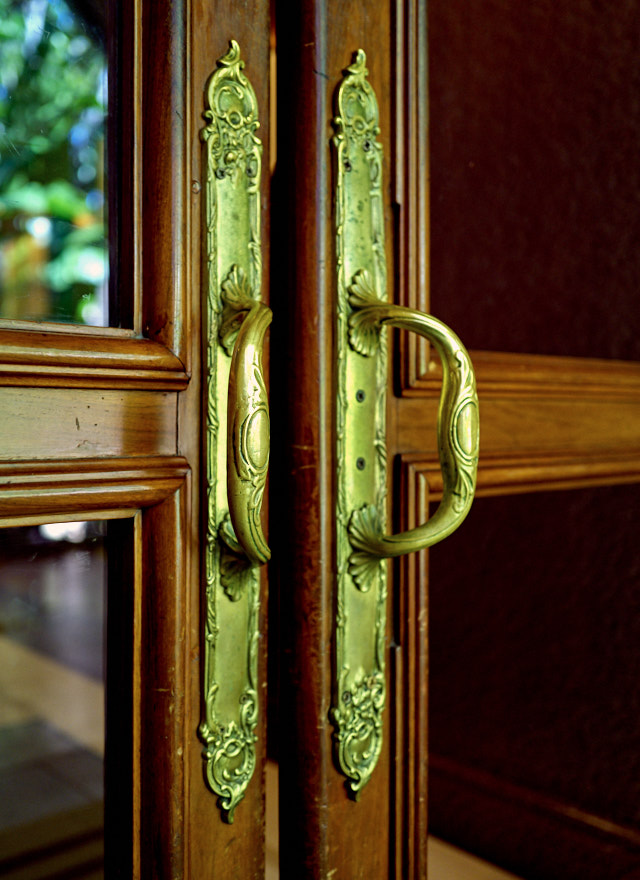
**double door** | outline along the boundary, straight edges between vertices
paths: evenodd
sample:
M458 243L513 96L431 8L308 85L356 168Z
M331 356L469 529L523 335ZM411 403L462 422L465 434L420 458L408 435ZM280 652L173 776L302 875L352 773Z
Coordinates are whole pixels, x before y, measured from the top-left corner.
M335 693L339 413L337 317L336 172L332 155L337 91L358 49L366 52L367 78L377 96L382 153L380 197L389 300L429 312L429 222L472 210L459 181L461 158L436 135L438 201L429 209L429 156L427 7L417 0L380 4L310 0L296 4L139 0L113 7L109 20L111 103L109 150L112 295L119 303L118 328L91 330L49 324L7 323L0 329L3 409L1 513L6 526L66 519L109 520L114 556L109 581L107 648L106 835L108 877L260 877L264 872L265 770L268 755L279 767L280 863L283 877L425 877L427 831L427 556L424 550L389 565L384 648L386 692L379 757L358 799L349 795L336 753L332 710ZM206 293L208 280L206 150L202 143L207 82L232 40L237 42L257 103L263 154L258 206L262 251L262 298L273 310L269 349L271 443L269 494L261 515L273 557L261 571L257 650L258 715L252 776L230 824L206 778L202 736L206 683L207 397ZM501 495L636 482L640 473L639 372L635 364L589 358L569 346L536 355L513 353L508 339L489 352L474 341L482 424L479 493ZM443 369L432 347L401 332L391 336L386 416L389 530L402 531L423 523L443 493L436 424ZM436 235L439 301L474 302L451 267L465 259L465 242ZM429 13L441 30L438 47L450 44L463 64L466 11L454 4L448 15L434 2ZM438 131L460 117L443 81L432 71L443 115L430 117ZM503 327L515 320L516 291L503 315Z

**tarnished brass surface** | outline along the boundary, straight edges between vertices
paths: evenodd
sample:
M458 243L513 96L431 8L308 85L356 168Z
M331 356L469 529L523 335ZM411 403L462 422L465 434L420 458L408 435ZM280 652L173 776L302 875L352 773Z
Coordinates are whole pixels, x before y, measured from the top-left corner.
M206 293L203 301L206 404L205 451L206 491L206 544L204 558L206 609L204 648L204 717L198 731L204 743L205 780L217 796L224 820L230 823L255 769L255 747L258 716L259 573L256 564L270 558L259 521L269 450L268 412L260 349L272 312L258 301L261 287L260 208L261 143L255 132L259 126L255 93L244 73L238 45L234 41L206 85L206 126L201 133L205 148Z
M386 294L386 271L382 191L382 147L378 140L378 105L367 77L365 53L358 51L337 92L334 146L335 210L336 233L338 394L337 407L337 538L338 593L335 638L335 670L332 714L336 760L347 779L347 791L357 798L376 765L382 745L382 714L385 696L386 566L378 559L368 569L366 578L356 582L350 569L351 548L348 525L354 509L370 504L375 508L379 522L386 522L385 394L387 378L386 339L375 334L375 357L363 357L349 346L350 290L375 291L384 299Z
M268 561L271 555L263 534L260 516L268 466L270 434L268 401L262 366L262 349L265 333L272 319L272 311L262 303L256 303L241 324L232 358L228 402L229 423L228 440L228 471L227 475L228 497L231 519L237 539L248 559L254 564L262 564Z
M375 564L375 558L395 557L426 548L444 539L457 529L468 513L474 497L478 459L479 433L478 402L474 372L468 353L456 334L440 321L424 313L397 305L363 301L352 294L351 303L357 309L350 318L351 346L366 356L371 351L371 340L385 325L413 331L430 340L441 358L443 369L443 382L438 415L438 445L443 481L443 496L436 512L427 522L409 531L389 536L384 535L375 505L366 505L352 514L349 526L349 537L355 550L350 559L350 567L355 578Z
M347 790L357 797L375 768L382 747L382 717L385 701L386 564L383 559L425 548L449 535L462 522L470 507L475 487L478 450L478 405L474 374L467 352L455 334L433 317L386 302L386 274L382 201L382 148L378 141L378 109L375 95L367 79L366 58L361 49L348 69L337 93L334 146L337 288L337 339L338 363L337 440L338 484L337 521L338 594L335 639L335 672L332 715L337 763L347 779ZM438 437L444 488L443 499L434 517L414 530L393 536L385 536L387 463L385 424L387 361L386 325L409 329L431 339L443 362L444 378L439 410Z

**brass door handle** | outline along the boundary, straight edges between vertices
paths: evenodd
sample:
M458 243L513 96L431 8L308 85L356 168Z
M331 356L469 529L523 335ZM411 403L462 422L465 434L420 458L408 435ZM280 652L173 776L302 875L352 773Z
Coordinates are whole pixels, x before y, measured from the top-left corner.
M350 299L352 306L357 309L349 319L351 346L360 353L366 353L367 340L372 332L384 326L391 326L415 332L431 341L440 357L443 368L443 383L438 414L438 448L443 478L443 495L437 511L427 522L411 530L393 535L384 535L381 530L376 505L367 505L353 512L349 524L349 538L356 551L351 557L350 565L356 569L363 562L362 553L382 558L395 557L424 549L444 539L457 529L469 511L475 493L479 438L478 401L473 366L464 345L453 331L438 319L413 309L391 304L364 304L357 294L352 293Z
M337 587L332 713L336 765L345 776L347 792L357 799L374 771L382 749L383 715L386 697L387 567L383 559L422 549L446 537L460 524L470 509L475 486L478 450L478 404L474 374L468 354L457 336L438 320L420 312L386 302L385 223L382 150L377 99L368 77L365 53L358 50L336 92L333 142L337 311L336 320L337 369L336 442L337 478L336 529ZM434 516L414 530L394 535L385 534L387 500L386 396L388 383L386 325L414 331L432 341L443 363L443 382L438 417L438 445L444 485L443 498Z
M229 380L228 409L227 481L229 511L235 536L246 556L254 564L262 565L270 559L271 553L264 536L260 517L268 467L270 434L268 399L262 365L262 351L265 334L272 320L272 310L260 302L255 302L240 326L232 357Z
M250 784L257 764L256 748L263 691L259 682L261 578L259 568L271 556L261 528L260 517L269 457L269 413L262 363L262 348L272 311L260 302L262 284L261 221L261 167L262 145L257 133L259 122L256 94L245 72L238 44L232 40L228 52L220 59L205 88L204 127L200 133L203 144L203 196L204 266L203 303L204 401L203 451L205 530L202 577L205 596L203 619L203 715L198 732L203 743L204 779L217 798L224 821L230 823Z

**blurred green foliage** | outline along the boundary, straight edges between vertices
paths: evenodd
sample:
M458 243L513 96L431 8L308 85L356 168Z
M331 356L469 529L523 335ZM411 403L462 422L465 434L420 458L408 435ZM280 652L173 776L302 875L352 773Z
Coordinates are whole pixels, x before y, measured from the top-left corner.
M106 111L106 64L103 49L84 23L63 0L0 0L0 316L94 322L96 301L102 296L107 268L104 207L104 123Z

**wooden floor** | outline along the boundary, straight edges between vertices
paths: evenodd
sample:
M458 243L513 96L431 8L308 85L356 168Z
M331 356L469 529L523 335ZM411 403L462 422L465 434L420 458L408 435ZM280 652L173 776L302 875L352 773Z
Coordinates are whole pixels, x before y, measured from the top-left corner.
M88 607L77 598L83 596L73 565L87 567L87 552L72 548L50 559L44 567L47 602L36 602L37 607L50 605L55 613L44 628L25 611L25 596L33 603L36 565L24 570L17 561L0 566L0 647L0 777L6 789L14 775L21 797L4 798L5 806L14 805L10 810L0 810L0 863L5 849L16 845L18 829L28 829L28 836L52 833L53 825L60 825L62 815L71 828L83 822L94 834L89 855L77 853L78 863L87 865L84 880L101 878L101 787L104 720L100 662L101 652L96 634L101 628L101 600ZM514 880L513 876L434 839L429 840L429 880ZM270 763L267 769L267 880L278 879L278 766ZM29 799L28 785L34 786L34 797ZM91 572L93 581L100 580L96 572ZM71 620L76 630L67 632ZM23 805L22 812L14 807L17 802ZM42 793L49 788L49 797L43 798ZM75 648L74 657L64 654Z
M428 880L518 880L514 876L455 848L435 838L430 838L428 846ZM270 762L267 767L267 832L266 836L267 852L266 880L279 880L278 862L278 838L277 817L278 813L277 794L277 765Z
M49 658L6 638L0 637L0 716L4 724L24 723L37 717L80 745L98 755L102 750L102 687L94 681ZM458 850L432 837L429 842L429 880L513 880L513 876ZM278 866L277 815L277 765L269 764L267 775L267 880L276 880L279 876Z

